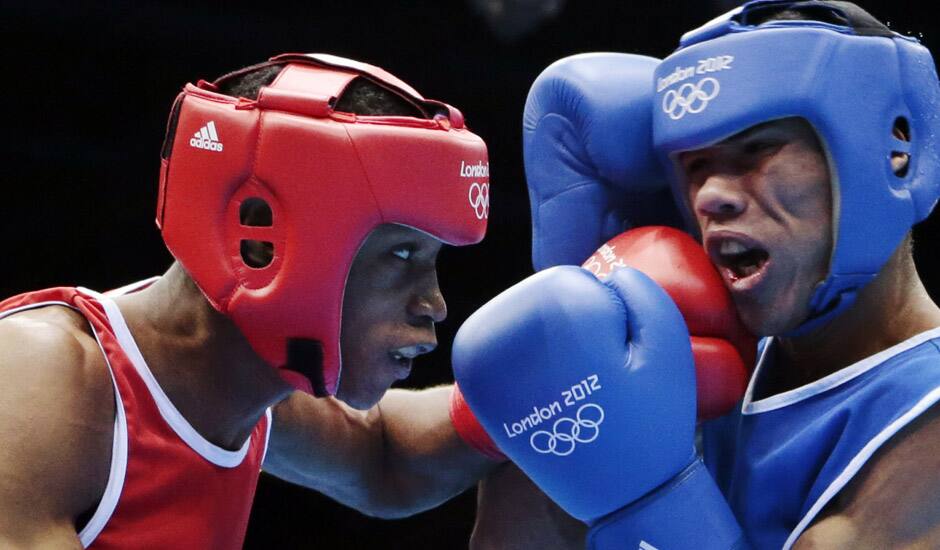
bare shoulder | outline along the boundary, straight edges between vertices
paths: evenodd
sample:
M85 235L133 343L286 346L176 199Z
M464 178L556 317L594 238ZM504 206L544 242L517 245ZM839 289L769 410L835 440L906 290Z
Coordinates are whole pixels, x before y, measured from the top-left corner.
M42 402L49 395L55 393L57 398L80 399L69 404L75 405L82 403L99 408L102 397L113 396L112 386L103 356L91 331L82 315L65 307L52 306L17 314L0 321L0 374L5 382L0 388L7 395L4 403L14 402L30 408L33 401ZM95 399L81 399L86 394L92 395Z
M824 513L802 536L795 548L837 548L849 544L854 548L880 548L906 546L940 548L940 405L934 405L887 442L868 462L827 508Z
M109 470L115 411L113 387L103 356L82 315L64 307L52 306L16 314L0 321L0 509L0 524L7 520L12 522L23 512L43 510L52 515L74 516L93 506L103 492Z

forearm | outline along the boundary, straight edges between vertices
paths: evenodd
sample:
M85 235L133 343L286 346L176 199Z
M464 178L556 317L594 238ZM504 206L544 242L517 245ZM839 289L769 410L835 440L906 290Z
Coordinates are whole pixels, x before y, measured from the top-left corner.
M551 548L557 550L580 550L584 548L587 526L566 513L540 490L514 464L506 463L496 469L479 483L476 520L470 543L471 550L522 550L534 548Z
M452 390L452 386L442 386L417 392L401 390L390 390L378 405L383 427L383 484L386 488L381 493L393 498L388 511L394 515L408 515L436 506L472 486L497 464L469 447L456 433L448 413Z
M314 489L366 514L386 518L404 517L436 506L471 486L496 464L465 445L455 432L449 417L450 386L417 391L391 389L376 407L366 412L355 410L332 398L320 399L297 393L276 407L272 440L264 466L266 471L288 481Z

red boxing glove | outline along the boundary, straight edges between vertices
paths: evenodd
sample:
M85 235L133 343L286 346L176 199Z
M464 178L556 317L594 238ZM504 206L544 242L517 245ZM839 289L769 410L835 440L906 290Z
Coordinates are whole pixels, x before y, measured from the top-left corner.
M704 249L689 235L674 228L651 226L631 230L614 237L594 253L582 266L603 279L619 266L630 266L643 272L665 289L681 311L689 330L696 367L697 411L699 422L723 415L743 396L756 355L756 338L748 332L739 319L730 295Z
M489 458L498 461L506 461L507 457L501 452L479 423L467 404L458 386L454 383L450 406L450 418L457 434L471 447Z

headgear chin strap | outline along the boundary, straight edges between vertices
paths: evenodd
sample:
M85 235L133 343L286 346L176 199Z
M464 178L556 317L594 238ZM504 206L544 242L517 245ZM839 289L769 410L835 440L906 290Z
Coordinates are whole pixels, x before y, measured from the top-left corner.
M350 266L365 237L380 224L394 223L412 227L451 245L466 245L482 240L487 225L489 193L487 151L484 141L466 128L461 113L449 105L425 99L403 81L379 68L343 58L319 54L287 54L225 76L214 83L188 84L177 98L162 155L157 221L169 250L191 276L213 307L233 320L258 355L298 386L321 396L336 393L341 371L340 336L343 293ZM353 79L364 78L401 98L430 117L366 116L336 111L333 106ZM256 101L217 93L219 82L268 65L284 65L274 81L261 89ZM242 255L243 246L260 242L273 249L273 259L261 266ZM260 205L265 214L253 221L244 220L245 208Z
M671 171L674 185L681 177L674 162L679 152L707 147L760 123L787 117L802 117L814 127L825 149L832 179L834 242L828 275L811 297L809 317L794 334L815 329L852 305L859 291L878 274L912 226L930 213L940 194L940 88L930 52L915 40L892 32L858 7L846 2L760 0L748 3L683 36L679 49L662 62L655 72L653 131L655 149ZM767 10L791 9L826 16L825 21L753 21ZM892 153L909 154L909 168L896 174L891 165ZM909 141L891 135L895 125L909 129ZM677 194L679 204L688 202Z

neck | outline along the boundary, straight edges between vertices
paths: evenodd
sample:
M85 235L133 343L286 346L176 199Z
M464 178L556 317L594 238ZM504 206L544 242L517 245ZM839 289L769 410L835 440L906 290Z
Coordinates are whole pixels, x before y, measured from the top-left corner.
M793 338L778 338L774 368L776 380L774 393L807 384L899 343L917 334L940 325L940 311L930 298L916 271L908 242L904 241L875 279L861 290L855 304L832 321L809 334Z
M291 389L268 364L254 353L247 341L231 320L214 309L199 289L178 263L174 263L166 274L144 290L121 297L116 300L152 372L173 403L201 435L217 445L231 449L239 448L267 408L287 396Z

